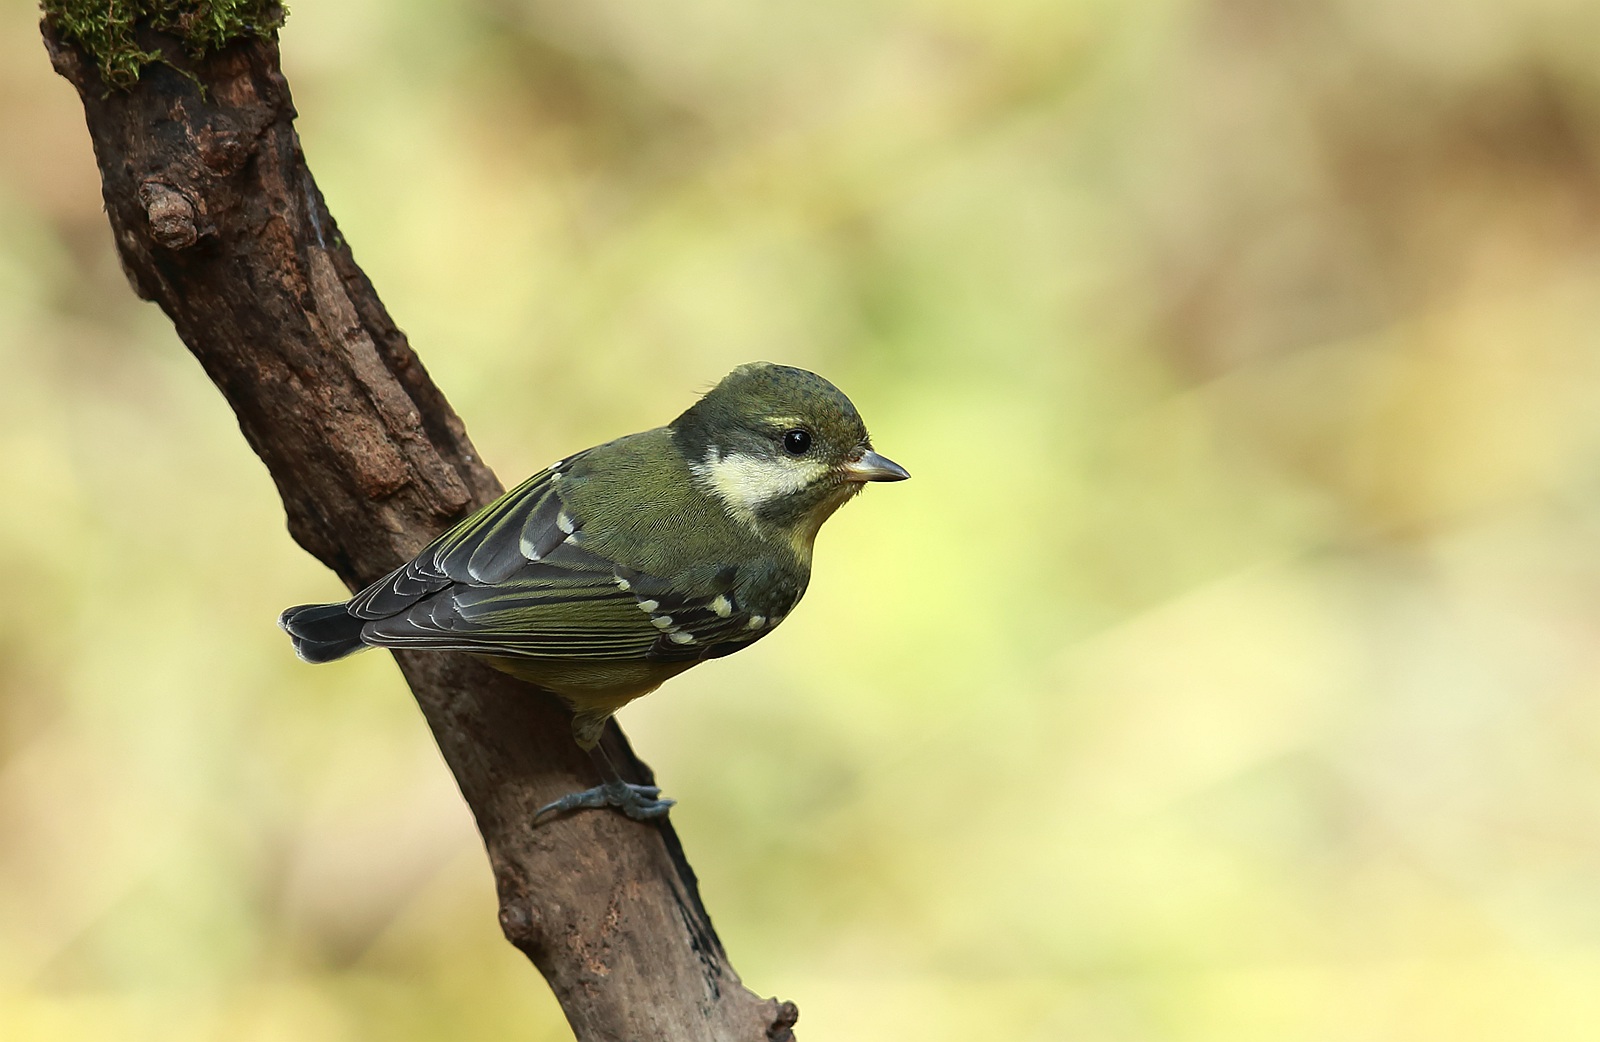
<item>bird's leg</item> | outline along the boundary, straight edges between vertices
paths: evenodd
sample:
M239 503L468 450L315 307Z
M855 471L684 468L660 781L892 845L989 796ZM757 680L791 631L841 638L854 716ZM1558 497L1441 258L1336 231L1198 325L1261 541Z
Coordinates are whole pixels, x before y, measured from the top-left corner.
M546 818L574 810L588 808L615 807L634 821L647 821L664 817L675 801L669 798L659 799L659 787L629 783L622 779L601 747L597 745L587 751L603 779L602 784L586 790L569 794L542 807L534 814L533 825L541 824Z

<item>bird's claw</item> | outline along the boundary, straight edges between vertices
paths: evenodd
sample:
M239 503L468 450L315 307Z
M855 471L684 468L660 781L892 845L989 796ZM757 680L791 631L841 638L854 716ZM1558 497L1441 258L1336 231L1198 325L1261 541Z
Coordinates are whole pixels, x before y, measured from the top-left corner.
M533 817L533 823L536 827L549 817L580 809L614 807L634 821L654 821L665 816L676 801L670 798L658 799L660 791L659 787L614 781L564 796L540 808Z

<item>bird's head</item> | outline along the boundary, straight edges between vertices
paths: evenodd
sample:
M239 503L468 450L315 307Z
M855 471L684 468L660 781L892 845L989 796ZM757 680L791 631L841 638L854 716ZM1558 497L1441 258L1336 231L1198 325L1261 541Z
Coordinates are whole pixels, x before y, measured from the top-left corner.
M697 484L723 502L729 514L759 530L790 536L805 555L822 523L868 481L897 481L910 477L907 471L874 451L864 423L851 401L830 382L806 370L757 361L737 368L670 425Z

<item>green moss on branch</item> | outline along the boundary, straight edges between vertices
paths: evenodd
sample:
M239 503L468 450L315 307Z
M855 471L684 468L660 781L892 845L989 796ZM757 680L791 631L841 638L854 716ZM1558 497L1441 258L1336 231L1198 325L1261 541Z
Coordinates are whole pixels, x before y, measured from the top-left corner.
M160 53L140 47L135 32L141 25L177 36L188 54L199 58L241 38L265 36L282 26L286 13L284 6L274 0L42 0L45 19L63 38L74 42L89 55L109 88L127 88L136 83L144 66L164 59Z

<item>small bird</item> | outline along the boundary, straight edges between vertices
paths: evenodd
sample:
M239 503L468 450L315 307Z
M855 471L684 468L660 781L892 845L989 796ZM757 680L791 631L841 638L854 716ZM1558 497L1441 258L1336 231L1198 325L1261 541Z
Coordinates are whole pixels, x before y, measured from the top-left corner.
M821 525L868 482L904 480L910 473L875 451L855 405L829 381L802 369L757 361L738 367L669 425L632 434L561 459L442 534L407 563L345 602L289 607L279 618L301 660L328 662L369 647L467 652L558 695L572 710L575 742L593 757L604 783L541 807L534 819L579 808L613 806L638 821L659 817L674 803L655 788L623 782L597 745L605 723L618 709L700 662L731 654L766 636L794 609L808 585L814 540Z

